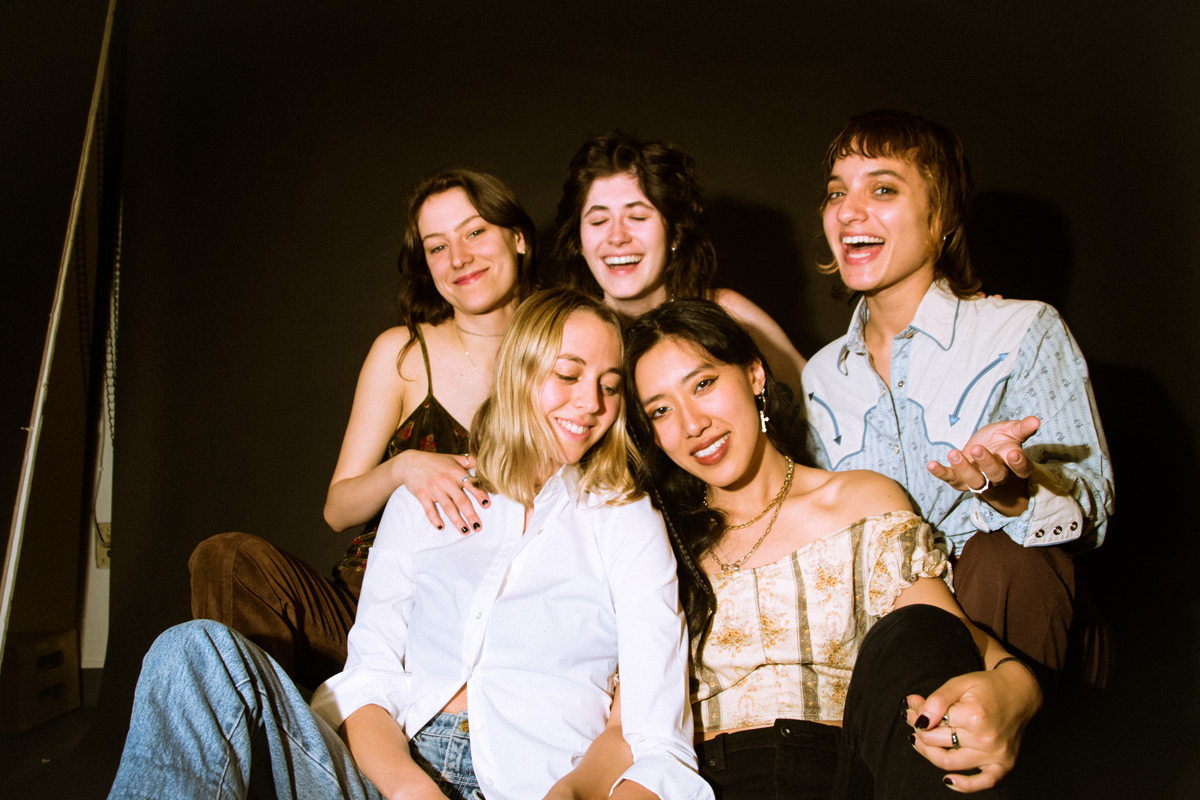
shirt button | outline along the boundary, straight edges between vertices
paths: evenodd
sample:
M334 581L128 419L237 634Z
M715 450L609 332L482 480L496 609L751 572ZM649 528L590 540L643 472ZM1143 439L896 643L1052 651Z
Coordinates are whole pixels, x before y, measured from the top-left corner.
M1045 534L1045 530L1043 529L1039 529L1035 534L1036 539L1037 538L1042 538Z
M492 778L488 777L489 778L485 778L485 783L489 786L494 786L494 782Z
M481 618L482 614L481 612L477 612L475 615L475 619L477 619L477 620Z
M900 447L898 446L894 446L894 453L899 454L900 452Z
M1070 530L1073 531L1077 530L1079 523L1076 521L1072 521L1070 524Z
M897 387L899 388L904 386L904 380L901 380L897 382Z
M1062 533L1062 526L1056 526L1053 531L1054 535L1058 535Z

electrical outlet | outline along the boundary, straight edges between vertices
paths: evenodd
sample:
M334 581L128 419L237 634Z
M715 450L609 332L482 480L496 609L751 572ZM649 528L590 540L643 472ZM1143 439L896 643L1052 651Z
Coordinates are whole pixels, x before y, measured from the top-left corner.
M110 568L110 557L112 537L112 533L111 522L98 522L96 525L96 567L99 569L106 569Z

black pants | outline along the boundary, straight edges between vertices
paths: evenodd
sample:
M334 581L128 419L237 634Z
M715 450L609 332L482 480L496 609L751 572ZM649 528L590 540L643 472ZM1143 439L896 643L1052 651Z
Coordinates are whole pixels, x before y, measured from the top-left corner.
M907 739L913 731L901 717L903 698L911 694L929 695L951 677L983 668L982 660L967 629L958 618L936 607L919 605L901 608L880 620L865 637L856 662L843 717L843 729L812 722L780 719L773 727L722 735L697 746L701 773L713 787L718 800L820 799L895 800L914 798L950 798L957 796L941 782L945 774L916 752ZM979 800L1005 797L1000 788L972 795Z

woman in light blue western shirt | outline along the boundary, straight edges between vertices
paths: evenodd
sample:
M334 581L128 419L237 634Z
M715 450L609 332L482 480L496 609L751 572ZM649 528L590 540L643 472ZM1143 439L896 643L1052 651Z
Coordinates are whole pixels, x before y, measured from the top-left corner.
M891 477L907 490L915 507L956 556L955 583L958 600L971 619L1032 661L1046 677L1065 667L1068 633L1085 610L1066 543L1074 550L1100 545L1112 507L1112 470L1082 354L1059 314L1045 303L978 296L965 239L965 215L972 183L960 140L946 128L907 112L880 110L853 117L832 142L825 159L826 193L820 210L835 269L848 292L860 296L847 333L814 356L802 374L812 455L817 465L833 470L870 469ZM1085 677L1101 684L1104 670L1100 658Z

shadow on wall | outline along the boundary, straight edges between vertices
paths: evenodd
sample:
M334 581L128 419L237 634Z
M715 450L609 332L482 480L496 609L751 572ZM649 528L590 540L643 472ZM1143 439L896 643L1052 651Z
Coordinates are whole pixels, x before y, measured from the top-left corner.
M1173 407L1164 388L1144 369L1089 360L1092 386L1109 445L1117 485L1116 510L1102 548L1078 555L1076 565L1112 628L1116 661L1106 691L1077 703L1070 716L1054 723L1044 755L1026 748L1026 796L1070 798L1096 796L1178 797L1182 788L1200 783L1200 769L1194 758L1195 731L1200 727L1200 697L1194 679L1200 672L1200 602L1191 588L1191 568L1200 556L1200 539L1190 531L1186 489L1200 482L1200 468L1180 410ZM967 228L973 261L987 293L1046 302L1061 310L1068 304L1075 259L1069 225L1061 212L1043 201L1016 193L986 192L976 197ZM1154 736L1129 738L1115 735L1114 724L1124 710L1147 705L1171 710L1156 716ZM1053 741L1073 741L1071 764L1062 763L1063 751ZM1081 309L1075 313L1110 313L1103 309ZM1161 658L1169 652L1171 663L1166 669Z
M791 217L779 209L751 204L734 195L715 195L708 203L706 211L712 226L719 267L716 285L738 291L763 308L784 330L801 353L811 355L827 343L804 310L811 305L814 281L820 280L813 267L813 255L803 252Z

